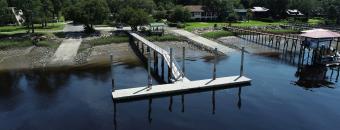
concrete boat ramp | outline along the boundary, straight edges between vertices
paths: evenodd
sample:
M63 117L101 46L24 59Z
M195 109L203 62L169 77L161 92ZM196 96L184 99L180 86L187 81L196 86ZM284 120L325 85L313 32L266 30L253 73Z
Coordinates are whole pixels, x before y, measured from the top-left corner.
M142 87L127 89L117 90L113 92L112 91L113 100L116 101L122 101L131 100L144 99L161 96L173 95L192 92L208 90L217 89L236 86L240 86L249 85L251 81L252 80L248 78L243 76L233 76L229 77L217 78L214 80L210 79L194 81L188 81L178 82L171 84L159 85L153 86L150 88L146 87Z

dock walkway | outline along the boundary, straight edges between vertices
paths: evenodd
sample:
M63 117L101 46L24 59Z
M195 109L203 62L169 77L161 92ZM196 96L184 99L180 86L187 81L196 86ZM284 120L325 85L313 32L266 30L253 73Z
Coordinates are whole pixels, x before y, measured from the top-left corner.
M218 78L215 80L210 79L194 81L184 82L178 82L173 84L169 84L153 86L150 90L148 87L142 87L126 89L117 90L113 92L112 93L113 100L117 101L122 100L134 100L140 98L148 98L156 96L169 95L179 93L187 93L192 91L196 91L208 89L217 89L223 87L239 85L243 85L250 84L251 80L251 79L248 78L243 76L232 76L230 77Z
M228 54L234 51L236 51L235 50L228 47L220 44L216 42L200 36L184 30L180 29L168 29L172 32L179 35L183 36L196 43L201 45L202 46L206 47L207 49L214 50L216 47L218 50L218 51L224 54Z
M159 53L164 59L167 64L168 65L172 64L172 75L176 80L180 80L189 81L187 78L183 77L183 75L180 69L177 65L176 61L174 59L171 63L171 58L169 53L167 51L144 38L135 33L131 32L128 33L139 41L151 48L153 50Z

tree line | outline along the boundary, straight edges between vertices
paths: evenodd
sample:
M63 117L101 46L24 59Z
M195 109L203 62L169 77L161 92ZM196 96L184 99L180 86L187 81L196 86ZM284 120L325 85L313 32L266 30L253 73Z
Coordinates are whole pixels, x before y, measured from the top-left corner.
M0 24L5 24L7 19L14 19L10 16L8 16L8 11L6 11L6 7L15 7L23 11L26 23L25 25L29 28L33 28L34 23L38 23L45 27L46 27L48 22L52 22L57 20L64 16L66 20L72 20L72 21L84 24L87 29L92 30L94 24L100 24L104 22L110 22L114 21L131 25L134 29L139 25L147 24L152 21L156 21L164 19L168 19L172 22L184 22L190 20L190 13L182 7L185 5L204 5L206 11L207 10L218 12L220 22L221 21L226 21L228 17L234 15L233 9L248 9L258 5L270 9L270 17L274 19L281 19L285 14L287 9L297 9L304 13L307 18L312 17L323 17L340 25L340 0L0 0Z

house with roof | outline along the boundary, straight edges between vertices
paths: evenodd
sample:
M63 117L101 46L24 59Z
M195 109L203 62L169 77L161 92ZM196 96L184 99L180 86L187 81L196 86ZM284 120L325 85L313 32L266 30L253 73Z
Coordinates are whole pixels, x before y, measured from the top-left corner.
M253 14L253 18L256 18L254 19L259 18L265 18L269 17L269 9L268 9L264 7L254 7L251 9L250 10Z
M191 20L200 21L212 21L217 20L218 16L217 12L209 11L205 10L204 7L205 6L199 5L188 5L183 7L188 10L191 14Z

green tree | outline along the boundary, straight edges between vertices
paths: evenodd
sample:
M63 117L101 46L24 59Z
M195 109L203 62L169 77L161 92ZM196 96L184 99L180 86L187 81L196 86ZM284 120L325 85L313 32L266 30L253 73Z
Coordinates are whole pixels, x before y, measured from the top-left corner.
M105 0L81 0L74 5L69 7L64 10L65 17L69 20L74 20L72 21L76 23L80 23L84 24L86 33L87 32L90 33L94 31L93 25L96 24L100 24L104 22L104 20L106 20L110 12L107 4Z
M0 20L0 25L6 24L8 22L9 18L8 9L8 5L6 0L0 0L0 16L1 22Z
M152 17L146 12L142 9L137 9L129 7L123 9L119 12L118 19L119 21L126 24L131 26L132 30L136 31L138 28L138 26L145 25L151 22L152 21Z
M59 18L59 14L62 9L63 4L63 0L51 0L53 8L52 6L52 16L54 19L56 16L58 20Z
M22 9L23 13L24 13L24 17L26 22L25 23L27 27L29 33L31 31L33 33L35 32L34 27L34 22L38 20L41 13L41 1L39 0L18 0L17 3L17 7L18 9Z
M173 9L175 10L170 14L170 21L175 22L185 22L189 20L190 20L191 15L189 11L185 9L181 6L177 6Z

